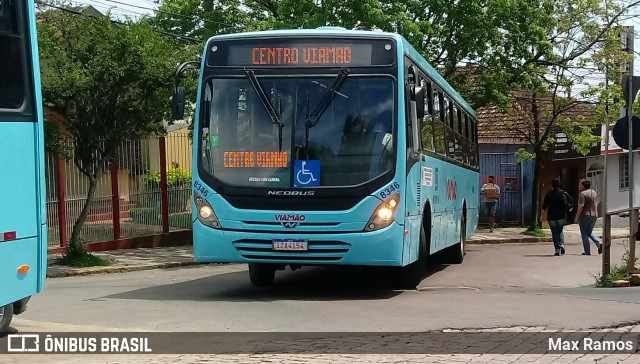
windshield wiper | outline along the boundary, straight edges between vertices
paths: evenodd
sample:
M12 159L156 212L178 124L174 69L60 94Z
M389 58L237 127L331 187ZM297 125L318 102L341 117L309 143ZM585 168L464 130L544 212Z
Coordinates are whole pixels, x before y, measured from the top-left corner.
M316 126L318 123L320 118L333 99L334 95L337 94L340 87L350 72L349 69L344 68L340 70L330 87L326 90L316 108L309 114L307 116L305 123L306 130L305 131L305 147L308 147L309 129ZM307 95L307 105L308 103L308 93ZM306 111L309 112L309 107Z
M322 97L322 98L312 113L307 116L305 123L307 128L311 128L317 125L320 118L324 112L339 89L341 85L346 78L350 72L349 69L342 69L339 73L334 80L332 84L325 92Z
M279 152L283 151L282 150L282 130L284 126L280 119L279 114L275 109L256 78L255 73L251 70L245 70L246 73L256 93L258 94L259 98L269 115L273 124L278 127L279 139ZM281 104L279 110L281 113Z

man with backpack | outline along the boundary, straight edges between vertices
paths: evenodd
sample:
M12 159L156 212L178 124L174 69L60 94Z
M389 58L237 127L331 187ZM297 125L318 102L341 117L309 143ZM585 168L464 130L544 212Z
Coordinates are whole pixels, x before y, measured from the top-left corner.
M554 255L558 256L565 253L563 228L567 223L567 215L573 207L573 201L570 195L565 191L560 188L560 180L556 178L552 180L552 187L553 189L546 194L543 203L542 208L547 211L547 220L551 230L555 251Z

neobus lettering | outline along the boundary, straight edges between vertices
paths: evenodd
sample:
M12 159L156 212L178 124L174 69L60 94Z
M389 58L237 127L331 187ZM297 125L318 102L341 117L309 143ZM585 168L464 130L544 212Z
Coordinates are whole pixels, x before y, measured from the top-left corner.
M313 196L315 193L315 191L269 191L268 190L267 195L276 196Z

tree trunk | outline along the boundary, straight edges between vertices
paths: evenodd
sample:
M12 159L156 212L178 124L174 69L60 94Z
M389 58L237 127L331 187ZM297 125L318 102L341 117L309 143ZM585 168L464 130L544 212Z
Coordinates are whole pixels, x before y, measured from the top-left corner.
M532 197L531 215L528 230L532 231L536 229L540 224L540 190L539 183L542 164L542 152L536 152L535 159L533 179L532 194L531 199Z
M88 177L89 181L89 188L82 211L78 218L74 224L71 235L70 240L71 243L78 243L79 241L80 233L83 226L89 213L90 208L93 200L97 185L97 178Z

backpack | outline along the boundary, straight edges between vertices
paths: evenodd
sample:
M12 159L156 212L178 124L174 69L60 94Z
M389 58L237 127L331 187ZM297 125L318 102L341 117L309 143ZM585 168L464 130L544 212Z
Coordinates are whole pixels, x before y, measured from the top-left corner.
M567 192L563 190L562 193L562 197L565 207L566 214L567 224L573 224L574 222L575 217L576 213L576 209L574 207L574 203L573 199Z

